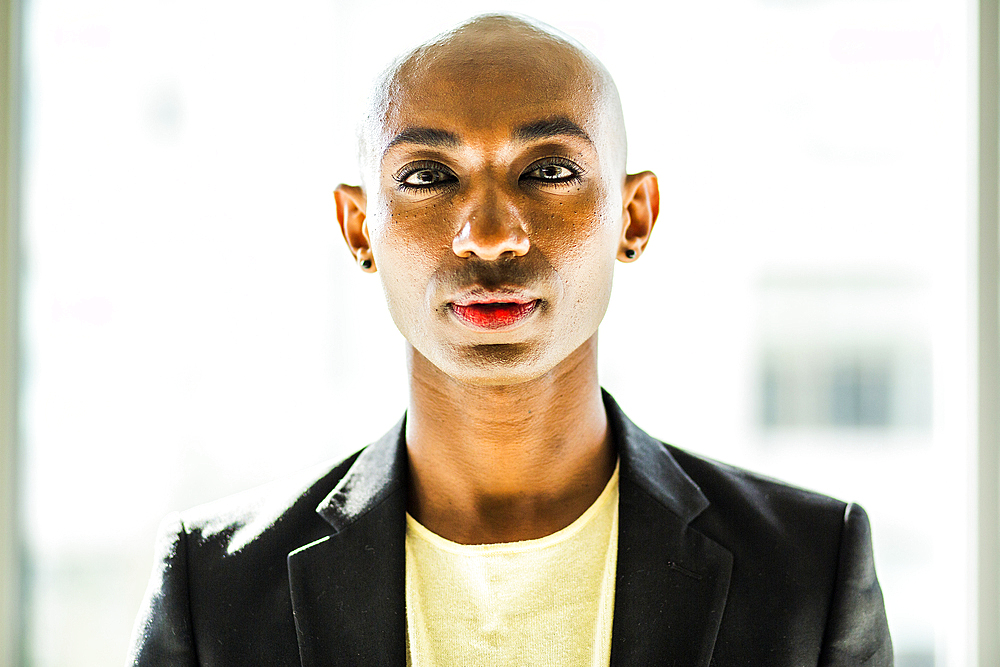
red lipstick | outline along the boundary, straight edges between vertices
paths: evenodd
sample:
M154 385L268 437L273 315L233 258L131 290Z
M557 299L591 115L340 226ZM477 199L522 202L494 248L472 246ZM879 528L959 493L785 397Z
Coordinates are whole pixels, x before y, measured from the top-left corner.
M477 292L450 303L452 312L466 324L478 329L495 330L514 326L529 316L537 307L539 300L528 298L524 295L511 293L489 293Z

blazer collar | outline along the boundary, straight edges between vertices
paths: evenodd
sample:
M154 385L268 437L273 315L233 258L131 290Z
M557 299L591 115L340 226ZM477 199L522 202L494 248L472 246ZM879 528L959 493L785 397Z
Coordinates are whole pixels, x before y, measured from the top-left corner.
M405 564L406 458L404 418L382 438L361 451L346 474L317 508L317 512L334 528L333 534L297 549L288 555L289 584L301 664L305 667L338 667L378 665L401 667L405 666Z
M684 472L665 445L635 426L624 414L610 395L603 393L610 428L616 440L620 458L619 525L615 599L612 634L611 667L630 667L634 665L670 664L675 667L708 667L728 593L732 561L730 552L689 525L710 503L695 482Z
M691 521L710 504L700 489L676 462L663 443L653 438L635 425L624 413L610 394L602 389L603 398L610 430L619 452L622 477L628 478L685 524Z
M405 437L405 425L406 419L405 415L384 436L361 451L354 463L329 495L319 504L316 511L338 532L378 505L390 495L405 486L407 475L407 459Z
M611 432L619 452L621 466L618 561L612 643L612 667L640 664L671 664L690 667L708 666L728 590L732 559L729 552L688 525L710 502L674 459L664 444L647 435L627 418L609 394L603 394ZM405 666L405 524L407 467L404 417L386 435L363 450L342 479L316 510L333 527L333 534L289 553L288 563L293 609L303 667L362 665Z
M627 417L610 394L601 390L612 436L621 456L621 475L629 478L687 525L710 504L699 488L675 461L663 443L646 434ZM353 465L336 486L317 507L317 512L338 532L371 509L400 487L405 485L407 470L404 415L384 436L361 451Z

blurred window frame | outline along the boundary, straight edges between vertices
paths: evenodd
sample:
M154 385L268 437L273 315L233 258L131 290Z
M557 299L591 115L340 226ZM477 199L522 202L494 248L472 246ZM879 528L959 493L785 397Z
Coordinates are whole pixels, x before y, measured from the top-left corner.
M18 202L19 188L22 93L21 80L21 2L17 0L0 0L0 128L0 667L12 667L20 663L21 629L21 543L17 512L18 410L17 388L19 383L18 346L19 255L20 247L18 228L19 212Z
M1000 664L1000 233L1000 86L1000 14L997 0L979 0L978 13L974 17L978 26L978 84L976 89L978 122L977 130L978 148L976 168L977 177L976 246L975 310L977 339L973 359L977 394L974 466L976 520L973 526L975 532L973 606L975 664L982 666Z

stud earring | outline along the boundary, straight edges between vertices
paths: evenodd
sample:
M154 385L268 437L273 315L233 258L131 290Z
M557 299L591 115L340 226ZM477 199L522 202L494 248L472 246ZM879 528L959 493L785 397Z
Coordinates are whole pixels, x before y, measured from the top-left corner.
M624 251L625 258L630 259L634 259L636 256L636 252L633 248L629 248Z
M371 269L372 265L372 261L369 259L365 259L361 260L360 265L362 269L367 271L367 270Z

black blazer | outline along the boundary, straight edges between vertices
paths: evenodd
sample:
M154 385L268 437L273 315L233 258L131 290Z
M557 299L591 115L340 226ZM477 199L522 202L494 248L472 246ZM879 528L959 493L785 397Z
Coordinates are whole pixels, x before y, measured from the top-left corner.
M892 665L892 648L880 589L874 569L868 519L861 508L695 456L655 440L632 424L607 394L606 409L620 459L619 541L611 655L612 666L669 665L674 667L717 666ZM405 666L404 548L407 469L403 420L381 439L340 463L165 519L158 539L156 567L134 633L130 664L182 666L300 665L304 666Z

